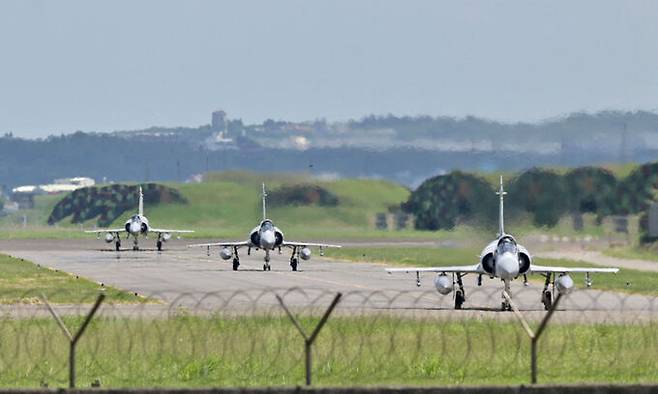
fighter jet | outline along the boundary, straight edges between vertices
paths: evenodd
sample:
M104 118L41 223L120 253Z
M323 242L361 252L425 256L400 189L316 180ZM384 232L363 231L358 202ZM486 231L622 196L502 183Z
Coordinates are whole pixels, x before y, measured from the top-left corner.
M125 223L124 228L106 229L100 229L85 231L87 233L96 233L99 238L102 233L105 233L104 241L108 243L115 242L116 251L119 251L121 247L121 239L120 234L126 232L126 240L133 236L133 250L139 250L138 238L142 234L146 239L149 233L157 233L156 246L158 251L162 250L163 243L171 239L172 234L191 233L195 231L189 230L182 230L160 229L150 227L148 219L144 214L143 194L141 186L139 188L139 198L138 213L133 215Z
M267 218L266 209L266 199L267 195L264 182L262 188L262 222L250 232L247 241L224 242L210 243L189 245L189 247L205 247L209 256L211 247L220 247L220 257L225 260L229 260L233 257L233 270L237 271L240 264L238 249L243 247L247 247L247 254L250 255L252 248L257 250L261 249L265 252L263 270L271 272L270 255L272 251L277 250L280 252L283 247L291 248L292 252L290 259L290 266L293 271L297 271L300 257L303 260L309 260L312 253L310 247L318 247L320 251L320 255L323 256L325 248L340 248L340 245L336 245L320 243L297 242L285 241L283 232L273 224L272 220Z
M503 190L503 180L501 175L499 189L496 193L499 197L499 230L496 239L490 243L482 250L477 263L473 265L434 267L404 268L390 268L385 270L389 273L402 272L416 272L416 286L420 286L420 273L425 272L438 273L433 282L437 291L443 295L449 295L457 285L454 298L454 309L461 309L466 298L462 278L469 273L478 275L478 286L482 285L482 277L498 278L504 283L504 291L511 296L510 282L523 274L525 284L526 274L541 274L545 279L541 300L546 310L551 308L555 290L561 293L568 293L573 287L574 283L569 273L585 273L587 287L591 287L592 283L590 273L617 273L619 268L574 268L541 266L533 264L532 257L526 248L516 242L513 236L505 232L504 225L504 197L507 193ZM503 296L502 310L511 310L511 305Z

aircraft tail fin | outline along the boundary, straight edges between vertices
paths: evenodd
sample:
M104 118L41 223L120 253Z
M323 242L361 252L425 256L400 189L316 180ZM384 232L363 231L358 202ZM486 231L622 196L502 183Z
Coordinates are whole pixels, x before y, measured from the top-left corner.
M504 196L508 193L504 191L503 184L503 178L501 174L500 179L500 185L499 189L496 193L500 197L499 204L499 227L498 238L505 234L504 225Z
M266 208L266 199L267 195L266 191L265 184L264 182L262 185L262 208L263 220L265 220L267 219Z
M141 216L143 216L144 212L143 195L142 188L140 185L139 190L139 197L138 214Z

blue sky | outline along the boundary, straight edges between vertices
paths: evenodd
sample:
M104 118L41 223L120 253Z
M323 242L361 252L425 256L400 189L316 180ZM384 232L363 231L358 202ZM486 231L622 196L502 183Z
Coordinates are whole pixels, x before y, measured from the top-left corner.
M152 126L193 126L209 123L210 111L223 107L231 118L240 118L249 123L266 119L309 120L320 118L340 120L371 114L475 115L505 121L535 121L575 111L658 109L658 2L648 1L299 1L49 1L3 0L0 4L0 132L29 137L72 132L137 129Z

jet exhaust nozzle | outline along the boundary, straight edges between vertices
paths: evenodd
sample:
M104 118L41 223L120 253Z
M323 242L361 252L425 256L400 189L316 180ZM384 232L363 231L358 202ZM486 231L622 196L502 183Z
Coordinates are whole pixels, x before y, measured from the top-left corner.
M443 295L447 295L453 291L454 284L451 278L444 274L438 274L434 280L435 287L439 293Z

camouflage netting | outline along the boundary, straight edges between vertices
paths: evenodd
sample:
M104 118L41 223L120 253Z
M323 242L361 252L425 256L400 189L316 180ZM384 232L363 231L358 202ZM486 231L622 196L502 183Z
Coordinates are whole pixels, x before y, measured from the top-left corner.
M537 168L533 168L524 172L517 177L511 180L509 187L509 211L518 210L522 210L532 214L533 223L537 226L546 226L550 227L556 225L562 215L566 210L568 205L565 190L565 184L562 177L554 172L549 170Z
M337 206L339 202L338 197L329 191L317 185L303 184L297 185L285 185L268 193L268 203L273 206L283 206L288 205L305 206L309 205L330 206Z
M460 221L466 221L474 219L485 221L490 220L495 216L496 210L495 199L482 197L487 196L493 196L493 189L484 179L470 174L455 171L448 174L434 177L427 180L416 190L412 193L407 202L402 205L403 211L415 214L415 225L417 229L429 230L452 229Z
M647 209L653 200L655 202L656 190L658 187L658 162L654 163L648 163L641 166L632 171L624 180L620 182L616 197L617 203L617 214L629 214L638 213Z
M641 213L640 218L640 244L646 244L655 243L658 239L649 235L648 230L648 210L651 204L656 201L656 193L658 189L658 163L647 163L635 169L621 182L617 193L617 197L619 202L618 213L622 214Z
M593 213L597 215L597 221L600 223L603 218L613 213L616 209L616 194L618 187L618 183L616 177L609 171L605 169L596 167L582 167L571 170L563 177L567 194L568 210L573 213Z
M81 223L96 218L98 225L103 227L108 226L125 212L131 210L136 211L138 206L138 189L140 185L143 190L145 204L172 203L183 203L187 202L178 190L165 186L152 183L137 185L130 185L116 184L100 187L88 187L75 190L56 204L48 219L48 224L52 225L71 215L71 223Z

